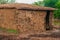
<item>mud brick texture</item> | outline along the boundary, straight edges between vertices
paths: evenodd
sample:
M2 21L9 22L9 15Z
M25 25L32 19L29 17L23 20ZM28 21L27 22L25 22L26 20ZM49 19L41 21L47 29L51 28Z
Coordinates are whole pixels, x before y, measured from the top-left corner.
M1 4L0 7L0 27L8 29L10 29L19 30L17 31L21 34L32 33L40 33L47 30L45 28L46 24L46 20L45 17L46 19L47 10L50 11L49 22L50 20L49 25L51 25L51 21L52 17L51 18L53 11L54 10L56 10L54 8L42 7L36 6L25 4Z
M50 35L49 34L45 34L41 32L45 32L46 31L46 26L50 27L51 28L54 26L52 25L52 18L53 18L53 10L55 10L54 8L49 8L49 7L41 7L42 6L30 5L30 4L18 4L18 3L14 3L14 4L0 4L0 28L6 28L6 29L14 29L14 30L18 30L18 32L19 34L16 35L9 35L4 33L2 34L0 33L0 40L60 40L60 35L59 36L54 34L50 34ZM47 17L47 14L49 14L49 16ZM46 25L46 20L48 20ZM42 33L41 35L40 33ZM51 33L50 31L49 32ZM48 22L48 21L50 21ZM46 18L47 17L47 18ZM48 25L47 25L48 24ZM1 30L0 30L1 31ZM47 32L48 33L48 32ZM60 34L60 33L59 34ZM4 34L4 35L3 35ZM33 34L33 35L32 35Z
M15 29L16 31L17 27L20 31L20 34L22 31L22 33L27 32L31 33L29 32L40 32L44 31L45 20L44 22L45 18L44 20L46 13L45 11L31 11L23 10L19 10L15 11L14 9L0 9L0 27L6 28L9 29Z

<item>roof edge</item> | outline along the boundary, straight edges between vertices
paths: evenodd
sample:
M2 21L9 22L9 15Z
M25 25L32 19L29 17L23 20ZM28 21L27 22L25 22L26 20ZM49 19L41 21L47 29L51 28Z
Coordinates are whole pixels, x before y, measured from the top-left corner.
M0 4L0 9L13 9L24 10L52 10L50 11L57 10L55 8L47 7L39 6L28 4L23 4L19 3L16 3L12 4Z

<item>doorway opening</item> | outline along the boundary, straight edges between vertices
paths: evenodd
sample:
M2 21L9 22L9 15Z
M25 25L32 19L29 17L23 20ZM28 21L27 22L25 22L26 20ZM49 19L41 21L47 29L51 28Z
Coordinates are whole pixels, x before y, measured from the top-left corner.
M47 11L45 21L46 19L45 24L46 22L46 30L50 30L49 22L50 12L51 11Z

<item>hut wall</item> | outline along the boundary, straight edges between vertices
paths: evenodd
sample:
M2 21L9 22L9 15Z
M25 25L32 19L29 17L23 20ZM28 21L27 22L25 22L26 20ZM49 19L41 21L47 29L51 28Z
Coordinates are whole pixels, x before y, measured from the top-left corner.
M46 11L33 11L23 10L19 10L18 9L19 13L17 11L18 15L18 25L17 25L20 31L20 33L38 33L44 31L45 31L45 21Z
M15 29L19 30L20 33L37 33L45 31L45 23L46 11L33 11L27 10L23 10L9 9L0 9L0 27L1 27L9 29L13 29L17 30Z
M49 25L52 29L54 27L53 24L53 11L50 12L49 23Z
M16 29L15 20L14 15L15 17L15 9L0 9L0 27L1 27L9 29Z

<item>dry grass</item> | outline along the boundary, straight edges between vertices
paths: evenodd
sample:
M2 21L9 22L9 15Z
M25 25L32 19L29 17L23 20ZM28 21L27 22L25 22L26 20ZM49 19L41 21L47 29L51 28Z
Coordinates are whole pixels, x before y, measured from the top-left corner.
M60 22L54 21L55 26L56 25L60 25Z
M60 26L60 20L59 19L55 19L54 21L54 25Z

